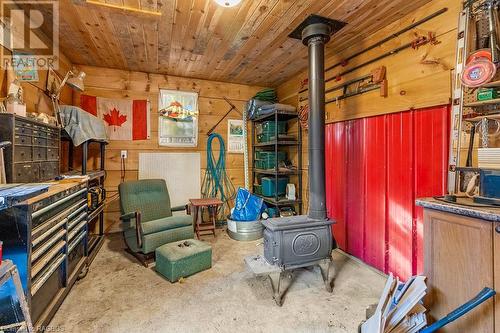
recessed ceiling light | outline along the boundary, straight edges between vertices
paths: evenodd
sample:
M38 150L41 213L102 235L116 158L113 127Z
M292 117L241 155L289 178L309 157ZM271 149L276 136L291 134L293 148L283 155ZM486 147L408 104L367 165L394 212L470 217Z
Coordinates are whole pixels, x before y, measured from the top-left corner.
M241 1L242 0L215 0L215 2L221 6L226 7L233 7L238 5Z

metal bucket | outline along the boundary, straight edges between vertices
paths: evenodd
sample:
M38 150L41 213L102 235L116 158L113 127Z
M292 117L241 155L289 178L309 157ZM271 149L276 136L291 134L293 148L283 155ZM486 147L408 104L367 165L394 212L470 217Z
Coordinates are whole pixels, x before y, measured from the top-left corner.
M247 221L245 222L235 221L228 218L227 221L227 232L230 237L231 238L238 241L251 241L259 239L263 237L263 227L261 221L257 220L258 221Z

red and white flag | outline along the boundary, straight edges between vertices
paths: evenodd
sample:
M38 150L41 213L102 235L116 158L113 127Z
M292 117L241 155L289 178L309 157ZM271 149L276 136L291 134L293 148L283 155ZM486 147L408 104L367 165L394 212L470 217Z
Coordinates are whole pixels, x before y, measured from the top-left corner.
M112 99L85 95L81 95L80 100L80 104L81 108L103 120L106 126L107 133L110 140L145 140L150 138L150 110L148 100L142 100Z

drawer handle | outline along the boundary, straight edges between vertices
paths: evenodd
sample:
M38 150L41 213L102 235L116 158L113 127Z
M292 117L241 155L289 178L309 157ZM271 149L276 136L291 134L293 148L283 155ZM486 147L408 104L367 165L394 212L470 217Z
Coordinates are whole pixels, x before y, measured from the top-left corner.
M31 276L33 278L37 276L42 270L53 258L57 256L67 243L63 240L60 240L54 247L43 256L34 264L32 265Z
M88 190L85 188L82 189L56 202L37 211L32 214L33 218L35 218L52 209L68 201L81 194L86 192ZM78 206L79 204L79 203L75 205L71 208Z
M498 233L500 233L500 224L499 224L495 227L495 231Z
M56 261L52 264L50 266L46 272L38 279L32 283L31 294L33 297L43 285L49 278L60 266L64 261L66 256L63 254L61 254Z

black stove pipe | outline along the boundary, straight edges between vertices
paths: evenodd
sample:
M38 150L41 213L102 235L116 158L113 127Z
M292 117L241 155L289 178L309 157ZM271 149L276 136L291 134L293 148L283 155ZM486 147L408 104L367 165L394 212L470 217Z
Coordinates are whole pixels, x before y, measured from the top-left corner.
M308 46L309 60L309 77L308 81L309 87L308 91L309 99L309 128L308 132L309 146L308 150L309 154L309 210L308 215L311 219L320 220L327 220L326 203L325 150L325 99L324 46L330 40L330 36L332 32L329 25L322 23L315 23L306 26L302 32L302 40L304 44Z

